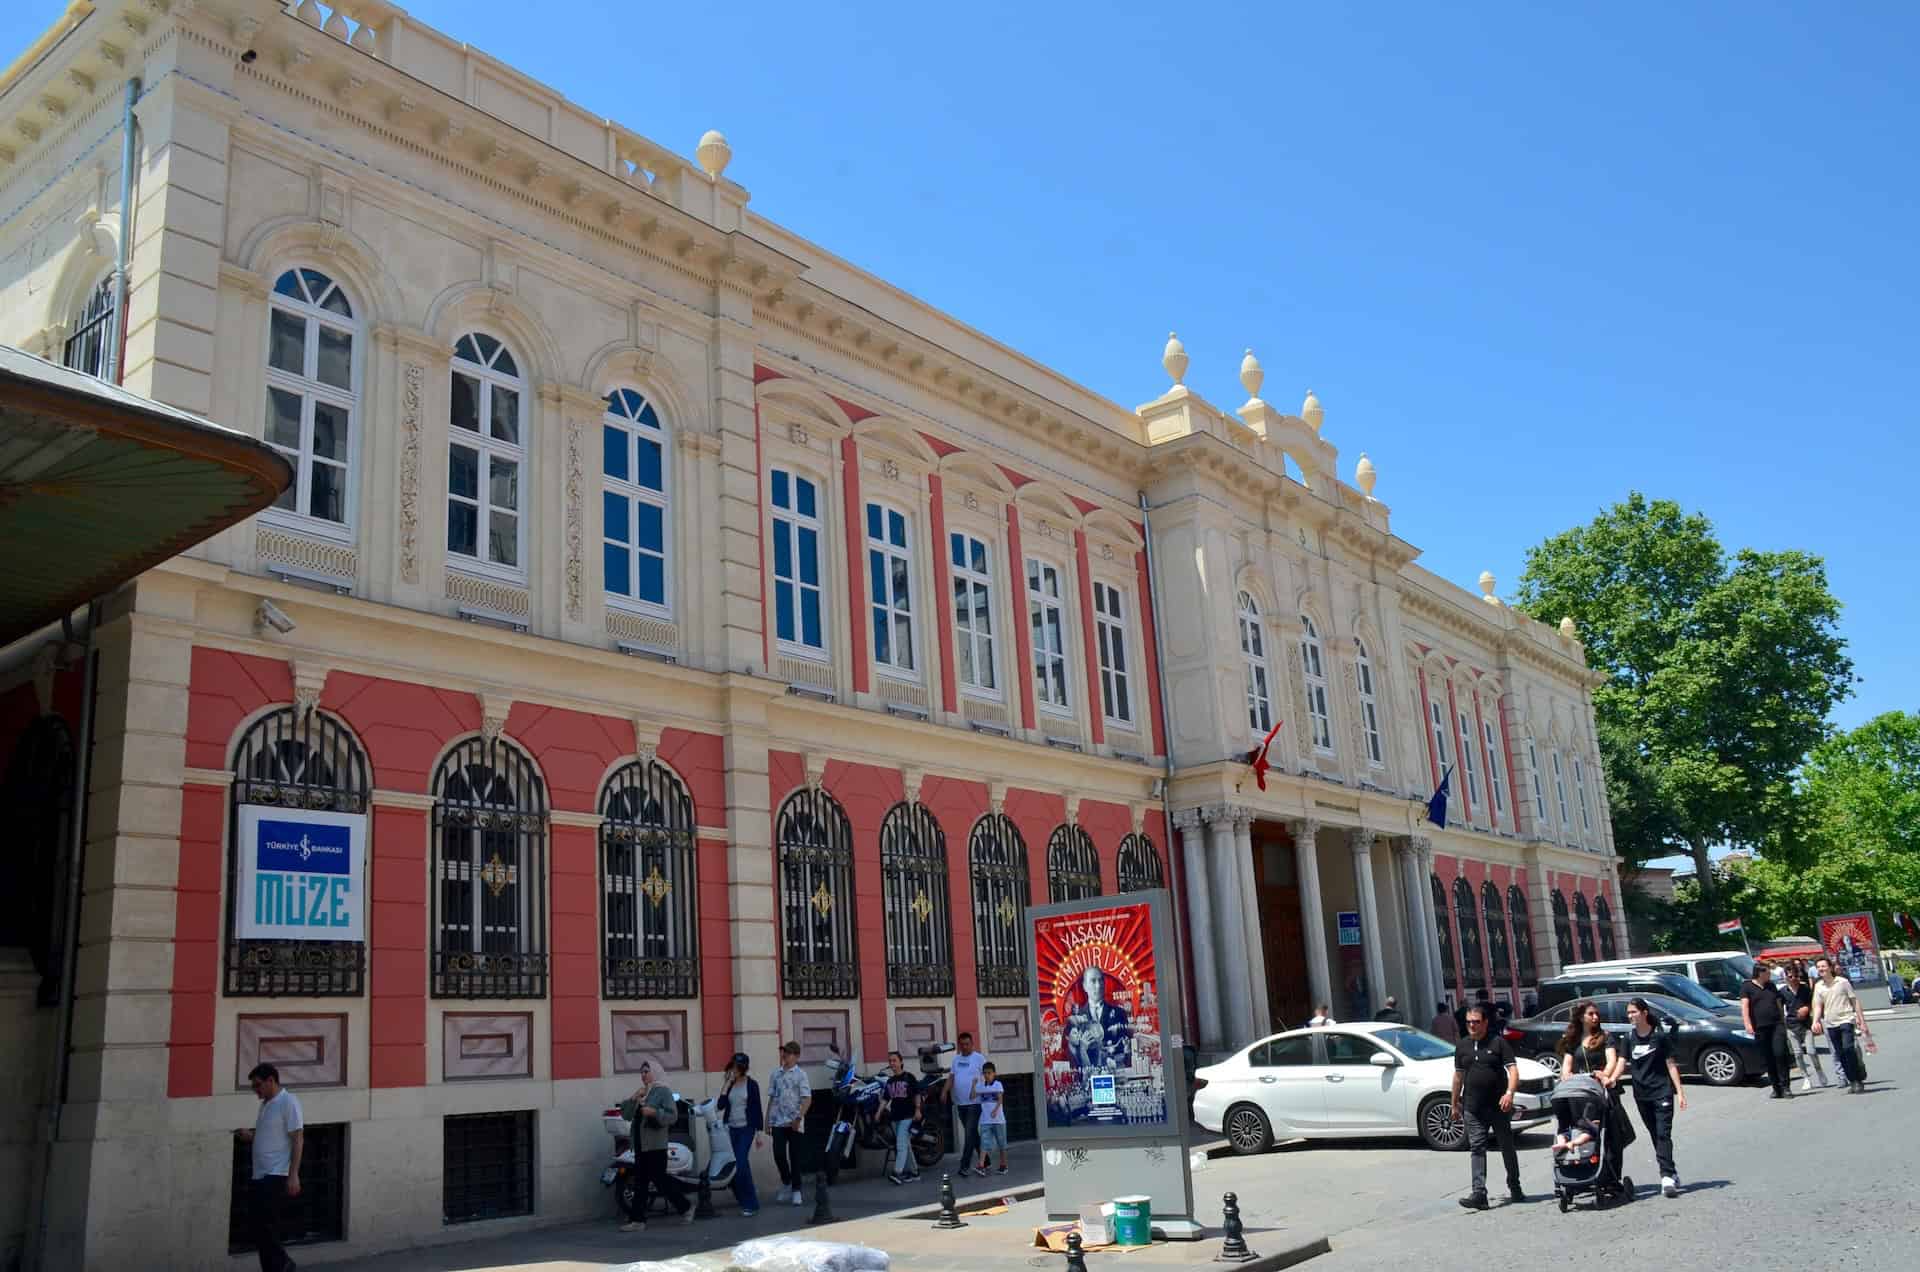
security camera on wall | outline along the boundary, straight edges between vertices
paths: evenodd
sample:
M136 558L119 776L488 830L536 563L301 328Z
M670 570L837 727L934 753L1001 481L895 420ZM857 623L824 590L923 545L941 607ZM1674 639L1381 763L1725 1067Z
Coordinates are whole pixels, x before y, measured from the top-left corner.
M258 632L269 629L281 634L290 633L296 629L298 623L269 600L262 599L258 605L255 617L255 627Z

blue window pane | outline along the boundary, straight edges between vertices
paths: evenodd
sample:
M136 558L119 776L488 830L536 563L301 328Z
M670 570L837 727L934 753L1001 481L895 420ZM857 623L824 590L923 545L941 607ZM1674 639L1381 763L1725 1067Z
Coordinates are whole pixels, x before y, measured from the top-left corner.
M820 582L819 565L818 533L814 529L800 528L798 534L799 577L802 582L816 587Z
M603 470L606 476L620 480L628 480L630 471L629 466L628 435L623 429L603 425Z
M642 554L638 562L638 587L635 594L640 599L659 604L665 603L664 560L659 557Z
M808 646L818 648L823 646L820 594L815 590L803 590L801 597L802 641Z
M877 605L885 605L885 589L888 575L885 557L879 551L870 551L868 572L870 583L872 601Z
M636 521L636 542L638 546L658 552L664 551L664 530L662 509L655 505L639 502L635 507Z
M907 542L905 518L900 513L889 512L888 521L889 539L896 546L905 547Z
M983 575L989 573L986 545L982 541L976 540L971 540L972 568Z
M625 544L630 542L629 499L610 492L603 492L603 516L605 537L618 543Z
M658 442L644 437L636 438L637 460L635 482L648 489L663 490L662 477L662 448Z
M891 627L886 611L876 608L872 614L874 637L874 657L879 663L892 664L890 641Z
M877 540L882 539L882 510L877 504L868 504L867 509L867 533L869 538Z
M603 548L607 591L619 595L631 595L630 555L626 549L613 544L605 544Z
M639 405L637 417L641 422L650 428L658 430L660 426L655 412L650 404L646 403L635 394L635 400Z
M789 642L795 640L795 613L794 586L788 583L777 583L775 591L776 625L778 639Z
M817 517L816 490L814 482L801 478L795 478L796 511L805 517Z
M776 520L773 525L774 555L775 578L792 578L794 573L792 558L792 530L789 524L782 520Z
M952 564L965 568L967 564L966 542L965 537L959 534L951 534L950 539L950 552Z
M784 471L775 469L771 475L772 504L777 508L791 509L789 484L790 485L789 475Z

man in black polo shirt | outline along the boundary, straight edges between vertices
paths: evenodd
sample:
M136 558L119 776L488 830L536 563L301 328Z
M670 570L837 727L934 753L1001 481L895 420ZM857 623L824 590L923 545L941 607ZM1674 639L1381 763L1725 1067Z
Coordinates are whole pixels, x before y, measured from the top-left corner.
M1790 1069L1783 1010L1779 994L1773 985L1768 964L1755 962L1752 978L1741 983L1740 998L1744 1028L1752 1033L1766 1057L1772 1090L1771 1098L1782 1099L1789 1096Z
M1469 1036L1457 1044L1451 1103L1455 1120L1465 1119L1471 1162L1471 1192L1458 1203L1465 1208L1483 1210L1489 1207L1486 1185L1486 1152L1489 1135L1497 1140L1503 1157L1510 1200L1520 1202L1527 1200L1521 1186L1511 1115L1518 1086L1517 1056L1503 1036L1489 1036L1489 1010L1477 1003L1465 1012Z

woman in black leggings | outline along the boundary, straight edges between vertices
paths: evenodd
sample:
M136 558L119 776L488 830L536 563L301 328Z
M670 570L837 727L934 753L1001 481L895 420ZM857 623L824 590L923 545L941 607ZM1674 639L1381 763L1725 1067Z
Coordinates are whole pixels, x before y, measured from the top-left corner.
M1570 1013L1569 1027L1557 1047L1562 1058L1561 1081L1579 1074L1590 1074L1607 1088L1610 1097L1607 1123L1605 1179L1616 1189L1623 1176L1622 1165L1626 1148L1637 1136L1620 1098L1619 1079L1625 1068L1625 1062L1604 1027L1599 1006L1584 1000L1576 1003Z
M1628 1002L1628 1015L1631 1027L1623 1042L1627 1063L1631 1072L1634 1098L1641 1120L1653 1142L1663 1194L1670 1198L1678 1195L1679 1179L1673 1156L1671 1132L1675 1113L1686 1109L1687 1103L1667 1029L1660 1027L1645 999L1637 996Z

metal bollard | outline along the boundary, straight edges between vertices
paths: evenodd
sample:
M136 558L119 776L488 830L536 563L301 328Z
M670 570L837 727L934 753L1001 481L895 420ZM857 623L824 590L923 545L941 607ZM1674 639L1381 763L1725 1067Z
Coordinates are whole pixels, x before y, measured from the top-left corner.
M697 1219L710 1219L716 1217L711 1195L711 1182L707 1172L703 1169L700 1175L694 1214Z
M1066 1272L1088 1272L1081 1235L1076 1231L1072 1231L1067 1236Z
M941 1206L939 1215L934 1225L937 1229L950 1230L968 1226L957 1214L956 1203L950 1174L943 1174L941 1178L940 1198Z
M816 1200L812 1214L807 1221L808 1225L831 1223L836 1221L830 1209L828 1197L828 1173L823 1169L816 1174Z
M1245 1263L1258 1257L1250 1249L1246 1242L1236 1192L1226 1192L1223 1198L1223 1221L1224 1239L1220 1253L1216 1257L1215 1262L1230 1263Z

